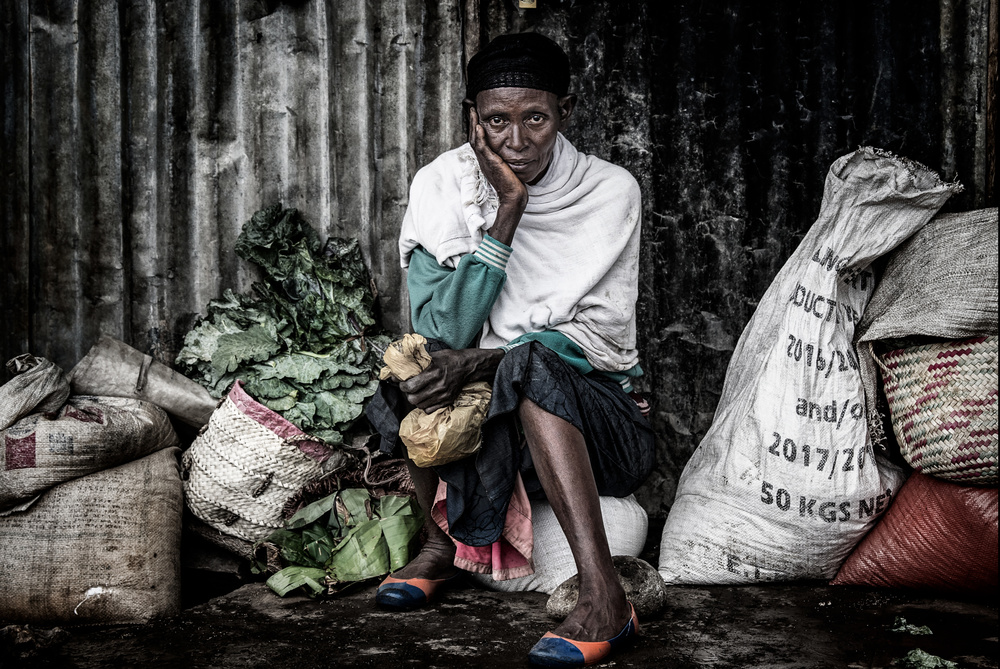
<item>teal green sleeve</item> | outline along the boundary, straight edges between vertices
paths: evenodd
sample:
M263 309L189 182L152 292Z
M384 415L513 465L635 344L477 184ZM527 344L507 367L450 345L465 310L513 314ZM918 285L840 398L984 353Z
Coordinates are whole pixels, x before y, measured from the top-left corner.
M592 373L601 374L618 382L626 392L632 392L631 380L642 375L643 371L638 363L624 372L596 371L588 361L582 349L568 337L561 332L550 330L540 332L527 333L513 340L501 348L508 350L518 345L532 341L537 341L559 355L568 365L581 374L586 375Z
M504 285L506 278L506 265L512 248L487 236L476 252L463 256L455 270L439 265L435 257L419 246L410 256L407 280L413 331L426 337L438 339L453 349L467 348L475 341Z

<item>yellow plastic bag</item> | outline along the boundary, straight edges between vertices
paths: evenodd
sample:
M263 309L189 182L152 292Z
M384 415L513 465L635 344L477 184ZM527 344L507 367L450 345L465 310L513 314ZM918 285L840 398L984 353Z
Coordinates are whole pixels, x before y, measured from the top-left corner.
M409 456L418 467L427 467L441 465L469 456L477 452L481 445L480 427L488 409L491 395L491 385L485 382L475 382L465 386L452 405L429 414L418 408L413 410L401 422L399 435L406 446Z
M425 349L426 339L418 334L405 334L402 338L391 343L383 355L383 361L385 365L380 371L380 380L405 381L425 370L431 364L431 358Z
M409 456L419 468L442 465L474 454L481 447L481 436L480 427L488 409L491 396L491 385L485 382L475 382L465 385L452 406L441 409L429 414L418 408L410 412L401 422L399 435L406 447ZM380 380L404 381L418 374L430 365L431 359L425 348L426 339L419 334L406 334L403 338L392 343L387 349L383 357L385 365L380 372Z

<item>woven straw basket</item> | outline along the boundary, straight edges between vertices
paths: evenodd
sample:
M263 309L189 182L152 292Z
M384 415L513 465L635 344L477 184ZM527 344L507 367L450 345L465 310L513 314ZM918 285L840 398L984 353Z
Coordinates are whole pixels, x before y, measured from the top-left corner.
M894 431L905 459L915 470L966 485L994 486L998 483L997 336L917 346L893 351L875 357L881 369Z
M263 540L272 532L282 526L282 509L285 503L306 485L324 476L322 450L317 451L318 443L276 414L249 397L237 382L229 394L211 416L208 424L182 457L182 473L187 506L198 518L222 532L249 541Z

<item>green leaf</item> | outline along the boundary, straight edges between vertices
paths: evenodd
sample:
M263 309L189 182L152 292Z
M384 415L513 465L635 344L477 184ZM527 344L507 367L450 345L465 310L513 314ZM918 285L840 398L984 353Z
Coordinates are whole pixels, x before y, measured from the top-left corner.
M315 427L310 430L310 436L314 437L332 446L342 446L344 443L343 435L340 431L325 429L320 429Z
M303 529L303 550L316 564L325 565L329 562L335 543L335 538L322 526L317 524L313 524Z
M278 343L266 327L255 325L245 331L220 335L217 340L217 346L212 355L212 371L216 376L235 371L240 364L249 361L262 361L275 354L279 349Z
M390 560L390 571L394 571L403 567L414 557L410 549L414 538L418 535L422 525L422 519L415 515L398 515L380 519L382 532L386 542Z
M900 667L904 669L957 669L958 664L935 655L926 652L919 648L911 650L905 657L893 660L892 666Z
M413 498L408 496L386 495L380 498L378 514L381 519L382 530L386 541L390 557L390 570L394 571L403 567L414 557L411 553L410 547L420 531L423 521L423 514Z
M287 530L277 530L268 537L269 541L279 546L279 553L282 559L290 564L317 568L325 566L323 564L315 562L306 552L304 548L304 542L301 533L291 532Z
M244 374L245 389L252 396L260 401L261 398L274 399L298 395L298 389L292 384L276 378L262 378L254 373L259 367L255 366L246 370Z
M398 515L416 515L421 513L419 506L416 505L412 497L408 496L387 494L379 499L379 504L378 515L383 519Z
M316 407L314 403L310 402L297 402L294 406L283 414L286 419L305 431L312 427L314 418L316 413Z
M331 511L336 504L337 498L340 493L334 493L302 508L284 522L288 529L299 529L318 520Z
M932 635L933 631L927 626L919 626L908 623L904 617L900 616L896 616L891 631L898 633L907 633L913 635Z
M282 597L292 591L302 587L307 588L311 594L319 594L325 591L326 587L322 584L326 577L326 570L322 569L296 566L289 566L271 576L266 583L275 593Z
M298 353L277 356L268 362L274 376L293 379L302 384L308 385L313 383L325 372L330 370L331 364L322 358Z
M358 417L363 409L363 394L361 400L353 401L342 392L324 391L313 395L316 416L327 424L335 425L341 423L347 423Z
M295 406L296 400L294 395L287 395L287 396L275 399L257 398L259 402L272 410L279 413L290 409Z
M333 581L357 581L382 575L390 571L389 551L381 529L381 521L374 519L365 522L352 529L345 538L335 549L327 568L327 573Z
M341 518L344 524L348 526L354 526L371 519L370 508L370 495L367 490L360 488L350 488L341 491L337 508L337 513Z

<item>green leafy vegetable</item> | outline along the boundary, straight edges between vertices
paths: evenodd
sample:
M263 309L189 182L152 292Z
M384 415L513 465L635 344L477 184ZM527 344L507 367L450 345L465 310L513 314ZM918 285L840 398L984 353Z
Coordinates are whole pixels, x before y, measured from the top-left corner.
M952 661L946 660L940 657L926 652L918 648L910 651L905 657L894 659L891 666L900 667L903 669L957 669L958 664Z
M907 633L913 635L932 635L933 631L927 626L919 626L908 623L904 617L900 616L896 616L891 631L898 633Z
M381 497L375 505L366 489L353 488L339 491L304 507L285 522L286 529L277 530L267 540L279 546L281 557L290 565L270 578L268 584L280 597L304 585L313 595L318 593L302 574L318 582L323 581L328 589L335 588L337 584L358 581L380 576L404 566L412 557L411 549L423 522L422 513L412 498L388 495ZM316 577L315 571L302 571L320 567L323 571L322 579ZM285 577L276 580L277 576L287 573Z
M254 295L241 295L227 289L220 299L209 302L207 315L185 336L185 345L175 361L182 372L204 385L214 397L220 398L238 378L250 395L309 434L336 446L343 443L343 434L360 415L364 404L377 388L376 370L380 365L379 349L384 349L390 338L368 332L375 326L372 291L356 240L330 238L322 247L318 235L294 209L284 209L278 204L256 212L244 226L235 246L236 254L262 268L264 281L253 284Z
M312 594L324 593L326 586L322 584L326 576L325 570L317 568L299 567L288 567L274 574L265 583L281 597L301 587L306 587Z

